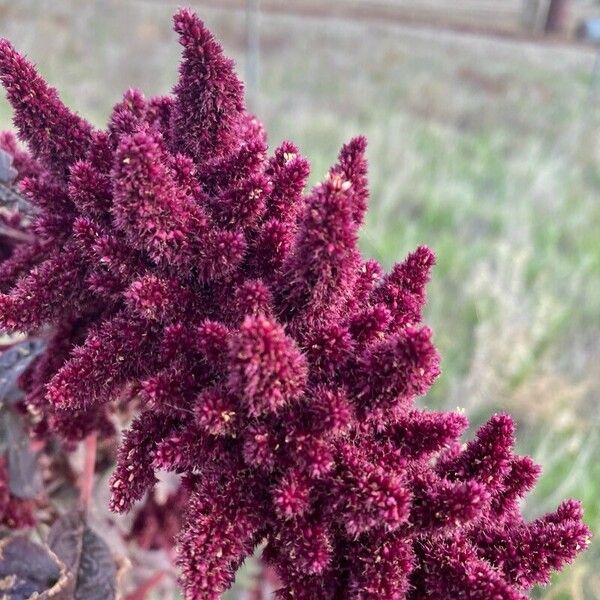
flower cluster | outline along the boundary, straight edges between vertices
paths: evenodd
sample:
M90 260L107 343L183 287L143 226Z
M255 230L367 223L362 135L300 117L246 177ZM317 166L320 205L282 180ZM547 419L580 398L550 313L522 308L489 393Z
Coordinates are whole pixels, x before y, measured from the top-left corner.
M178 537L178 560L186 599L215 599L231 585L238 567L260 543L282 582L278 595L282 599L520 599L585 547L589 534L576 501L563 502L555 513L525 523L517 502L534 484L540 470L529 458L513 454L513 423L507 415L494 415L465 446L459 441L468 424L463 414L419 411L413 400L427 391L439 373L439 358L421 314L434 254L422 246L386 274L376 261L363 259L356 246L368 199L366 142L361 136L346 143L324 181L303 195L310 166L291 142L284 142L269 157L263 127L244 107L243 87L217 42L195 14L181 9L173 20L184 53L173 95L149 99L131 89L115 107L106 130L98 130L66 108L29 63L6 40L0 41L0 76L15 112L15 124L31 152L31 159L6 135L0 142L12 155L32 211L17 224L24 238L7 252L0 267L0 323L5 330L35 332L47 337L47 349L26 376L26 402L37 421L38 434L53 432L77 441L94 431L111 436L111 407L129 402L138 413L123 439L111 484L113 510L126 511L153 487L158 469L181 473L187 516ZM164 507L148 506L156 523L165 523ZM148 530L148 545L160 544Z

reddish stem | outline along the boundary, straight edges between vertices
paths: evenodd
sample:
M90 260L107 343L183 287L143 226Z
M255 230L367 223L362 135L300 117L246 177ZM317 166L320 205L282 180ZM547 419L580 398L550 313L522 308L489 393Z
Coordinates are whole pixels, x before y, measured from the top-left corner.
M30 441L30 448L32 452L36 453L41 451L44 447L46 443L44 440L39 439L35 439L35 440Z
M163 580L165 576L165 572L157 572L157 573L144 582L138 589L131 593L126 596L125 600L145 600L150 592Z
M265 584L266 576L265 572L267 567L261 562L259 566L260 569L254 583L254 588L251 595L251 600L263 600L263 594L265 590Z
M92 433L84 440L84 466L80 481L80 503L81 507L84 511L88 508L92 493L94 478L97 444L97 433Z
M271 596L273 591L281 587L281 582L273 568L269 565L260 560L259 565L260 569L255 581L254 589L251 596L251 600L262 600Z

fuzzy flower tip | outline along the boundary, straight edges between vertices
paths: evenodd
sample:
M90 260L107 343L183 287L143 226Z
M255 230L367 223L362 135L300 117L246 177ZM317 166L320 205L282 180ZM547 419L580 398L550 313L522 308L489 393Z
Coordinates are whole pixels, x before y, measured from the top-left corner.
M170 96L149 99L131 89L115 107L106 130L98 131L62 104L57 93L6 40L0 41L0 77L14 110L16 127L31 153L22 152L8 133L0 137L1 148L12 156L19 187L31 206L25 215L5 217L22 234L3 241L0 269L0 324L4 330L36 332L47 337L47 350L34 362L26 379L27 401L40 429L76 441L94 430L110 436L110 401L132 399L140 409L123 441L111 483L113 510L126 511L154 485L158 468L185 475L187 514L177 538L182 585L189 600L215 599L231 585L238 567L259 543L282 581L279 599L521 599L585 548L589 535L577 502L564 502L556 512L526 523L519 512L519 499L534 485L539 469L530 459L513 454L514 426L509 416L496 414L466 446L459 441L468 423L461 414L419 411L414 400L427 392L440 371L431 331L421 323L426 287L435 258L430 249L421 246L385 275L377 262L363 259L356 245L368 198L366 142L361 136L345 145L324 181L304 196L309 164L288 141L269 155L262 125L244 109L243 87L217 41L193 13L181 9L173 19L183 50L179 79ZM0 514L10 514L10 500L4 493Z

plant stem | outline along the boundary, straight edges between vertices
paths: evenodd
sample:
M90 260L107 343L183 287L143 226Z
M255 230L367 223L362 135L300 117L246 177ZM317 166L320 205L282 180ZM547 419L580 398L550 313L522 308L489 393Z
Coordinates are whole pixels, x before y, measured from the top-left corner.
M31 243L36 239L31 235L27 233L14 228L2 225L0 228L0 234L7 237L20 241Z
M87 510L91 498L93 486L97 446L97 433L94 432L87 437L84 442L84 466L80 482L80 504L83 511Z
M125 600L145 600L147 596L165 577L165 573L161 571L157 573L145 581L138 589L131 593L126 596Z

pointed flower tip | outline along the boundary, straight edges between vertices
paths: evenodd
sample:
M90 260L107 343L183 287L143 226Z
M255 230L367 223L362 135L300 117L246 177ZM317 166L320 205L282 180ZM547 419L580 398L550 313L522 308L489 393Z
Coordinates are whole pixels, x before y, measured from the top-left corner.
M13 46L11 42L6 38L0 36L0 59L5 58L6 55L16 53L16 51Z
M35 68L34 64L15 48L13 44L6 38L0 38L0 75L2 78L14 76L18 73L30 71L26 75L30 77L35 73ZM5 88L8 82L4 82Z
M61 102L57 90L49 85L39 74L34 64L14 49L10 42L3 39L0 43L0 78L5 88L7 97L14 110L14 122L20 134L20 138L27 142L34 158L45 164L55 174L65 177L70 164L87 152L93 127L89 123L70 110Z
M367 148L367 140L365 136L360 135L350 139L347 143L343 144L338 155L338 164L332 167L333 172L341 171L348 178L353 179L355 184L359 184L362 188L366 186L366 182L367 162L365 157L365 153Z
M559 506L556 512L559 517L564 520L571 520L578 521L582 519L584 515L584 511L582 503L580 501L573 499L563 500Z
M243 87L235 72L233 61L224 55L222 47L197 16L186 8L174 15L174 29L179 34L183 52L179 79L174 89L175 104L171 120L172 136L179 148L201 164L209 158L216 159L222 158L235 151L240 142L241 122L244 110Z
M158 135L145 129L140 129L132 134L124 137L120 140L117 152L117 159L122 168L133 170L135 166L139 162L150 162L157 157L160 152L160 140Z
M0 80L5 88L10 85L12 75L18 63L23 63L27 61L22 55L18 53L10 41L5 38L0 38Z
M346 147L354 152L359 153L363 153L366 151L368 144L367 138L363 135L359 135L352 138L345 146Z
M436 264L437 258L435 252L430 248L426 245L420 245L412 254L412 255L420 265L429 270Z
M184 8L179 9L173 16L173 23L175 32L181 36L183 45L187 45L190 39L196 39L202 35L211 35L201 19L197 15L196 13L189 8Z
M516 428L515 423L513 419L509 414L505 413L496 413L488 420L487 424L489 427L499 431L501 431L508 435L514 434Z
M132 108L137 108L141 109L145 108L146 102L145 96L143 92L137 88L132 87L126 90L123 96L123 103Z

